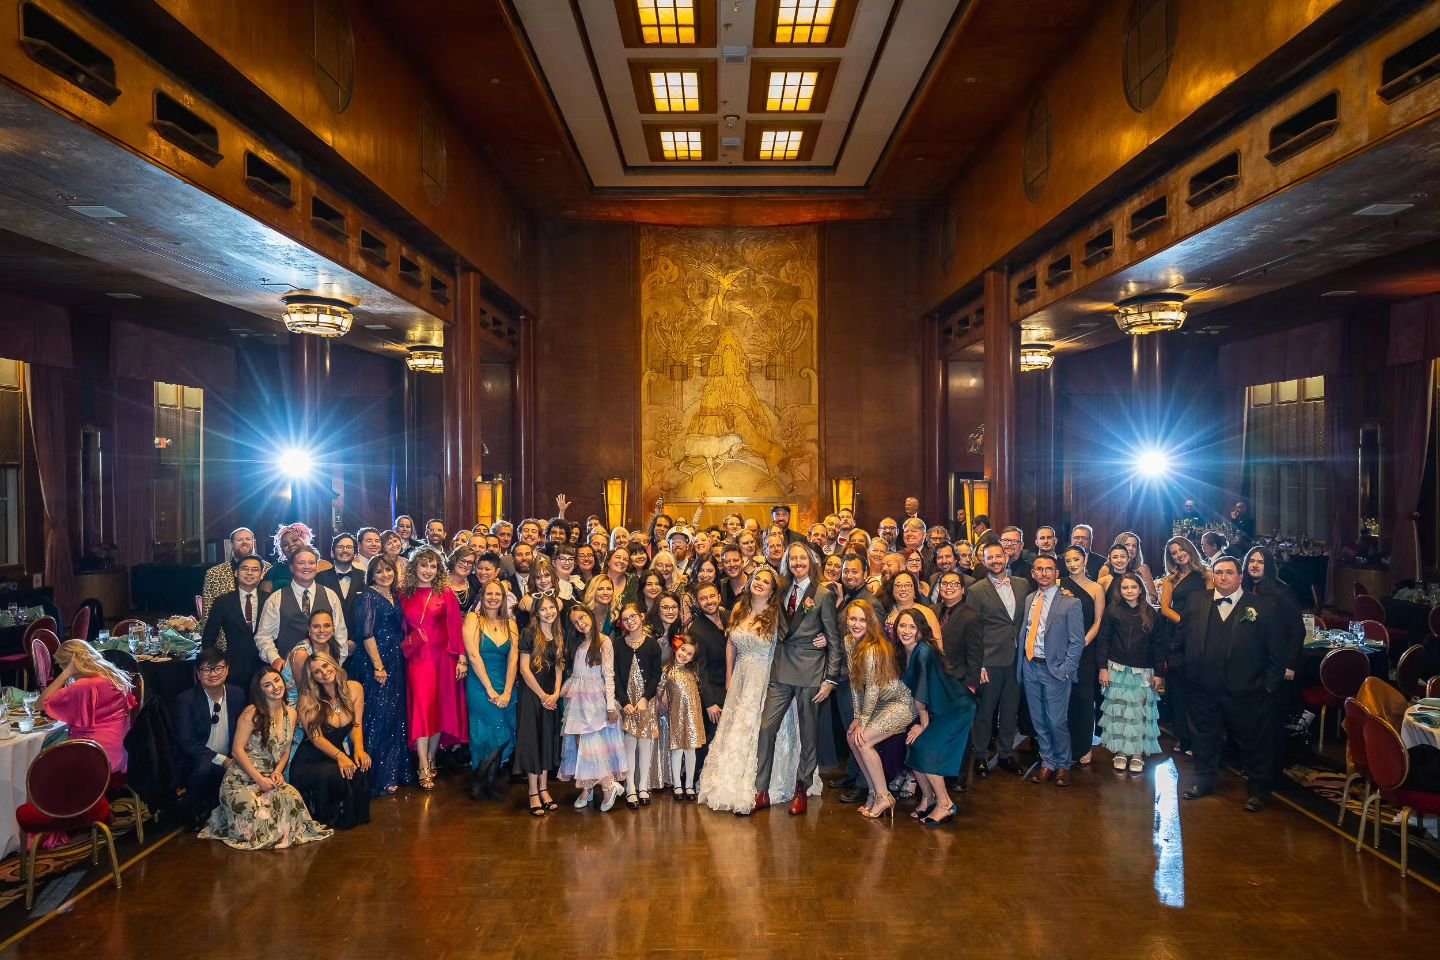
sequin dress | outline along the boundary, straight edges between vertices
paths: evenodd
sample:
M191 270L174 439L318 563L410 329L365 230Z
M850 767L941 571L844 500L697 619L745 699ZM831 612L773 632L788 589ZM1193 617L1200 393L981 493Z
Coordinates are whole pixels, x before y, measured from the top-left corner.
M392 788L415 783L415 775L409 760L407 732L407 700L405 658L401 650L405 629L399 606L372 589L368 589L356 599L353 611L357 649L351 659L350 678L361 683L365 697L363 724L364 743L372 759L370 778L372 794L377 796ZM382 686L376 677L373 663L364 647L364 640L374 638L379 658L387 673L386 681Z
M703 709L700 699L698 682L694 669L682 669L672 663L662 678L662 687L666 692L668 704L667 712L669 723L668 750L696 749L705 746L707 742L703 722Z
M851 692L855 718L864 730L890 736L906 732L914 720L915 710L911 692L899 677L881 685L875 682L876 669L873 656L867 656L858 663L852 660L852 677Z

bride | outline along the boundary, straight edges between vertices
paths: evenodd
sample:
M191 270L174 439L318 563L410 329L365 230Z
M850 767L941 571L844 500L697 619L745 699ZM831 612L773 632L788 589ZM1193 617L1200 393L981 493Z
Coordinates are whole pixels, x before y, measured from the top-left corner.
M767 567L760 567L751 577L748 593L738 601L730 619L729 642L727 646L727 690L724 708L701 775L698 801L718 811L731 811L740 815L752 813L756 794L759 733L779 627L776 575ZM773 804L788 802L793 796L799 761L798 720L793 703L777 737L769 792Z

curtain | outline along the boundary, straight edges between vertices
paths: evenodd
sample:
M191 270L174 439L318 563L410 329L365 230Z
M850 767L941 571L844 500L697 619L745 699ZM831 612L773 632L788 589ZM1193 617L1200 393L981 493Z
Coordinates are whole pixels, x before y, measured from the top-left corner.
M1391 532L1391 574L1393 583L1419 578L1422 572L1418 556L1418 546L1413 515L1418 506L1427 458L1434 384L1434 363L1428 359L1388 368L1392 384L1395 415L1387 445L1391 454L1390 480L1388 484L1385 523Z
M1387 354L1387 363L1392 366L1410 364L1440 356L1440 297L1430 296L1392 305L1389 310L1389 336Z
M73 359L70 323L67 312L62 308L16 296L0 293L0 346L0 357L58 368L71 368Z
M1325 429L1327 453L1328 525L1326 540L1329 552L1328 583L1329 597L1340 597L1343 584L1336 582L1336 572L1340 563L1342 549L1358 536L1356 450L1358 439L1358 422L1357 393L1360 377L1349 372L1327 377L1325 385Z
M155 426L153 381L115 378L114 426L115 452L113 459L117 553L119 560L133 571L135 566L149 562L153 556L152 516L154 507L151 483L155 456L154 447Z
M111 324L111 372L119 378L169 382L218 391L231 390L236 386L236 351L230 346L178 335L116 318Z
M1219 381L1225 388L1241 388L1254 385L1330 374L1339 370L1345 353L1344 320L1334 319L1225 344L1219 351Z
M35 459L42 495L44 519L44 577L54 592L55 603L63 615L73 610L77 602L69 524L69 501L66 438L66 392L62 370L42 365L27 364L25 393Z

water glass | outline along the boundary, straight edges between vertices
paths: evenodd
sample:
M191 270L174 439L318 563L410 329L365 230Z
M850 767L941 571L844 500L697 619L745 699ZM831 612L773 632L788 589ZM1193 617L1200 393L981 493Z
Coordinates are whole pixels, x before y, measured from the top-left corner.
M103 647L110 639L110 631L107 629L102 629L98 631L97 638L97 644Z
M23 698L23 707L27 716L33 718L40 695L39 691L28 691Z
M1366 641L1366 634L1362 623L1358 621L1352 624L1352 633L1354 640L1356 646L1364 645Z
M13 602L8 604L6 610L8 615L12 621L18 622L19 605Z

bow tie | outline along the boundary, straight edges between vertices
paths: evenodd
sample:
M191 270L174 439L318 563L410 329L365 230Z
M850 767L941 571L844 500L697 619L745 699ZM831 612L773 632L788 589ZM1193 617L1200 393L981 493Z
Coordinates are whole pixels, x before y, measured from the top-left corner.
M1225 597L1222 597L1216 600L1215 603L1217 605L1229 604L1234 602L1234 598L1229 596Z
M1010 578L1008 577L992 578L992 582L996 585L1010 585Z

